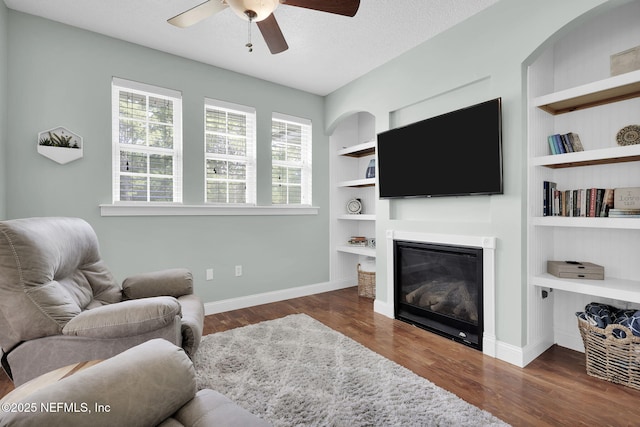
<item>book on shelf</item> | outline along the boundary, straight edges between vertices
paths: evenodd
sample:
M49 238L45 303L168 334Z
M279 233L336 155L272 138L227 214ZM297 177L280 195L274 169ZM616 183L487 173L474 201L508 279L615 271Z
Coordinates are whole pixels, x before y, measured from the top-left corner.
M366 246L368 241L367 237L361 236L351 236L348 241L348 244L354 246Z
M609 211L614 207L615 189L595 188L564 190L559 190L556 183L548 181L543 181L543 216L585 217L605 217L609 216Z
M603 204L601 209L601 213L604 213L600 216L608 217L610 211L614 206L614 196L615 190L613 189L605 189L604 195L603 198Z
M578 134L574 132L570 132L566 134L557 134L549 135L547 139L549 145L550 151L552 155L559 154L569 153L573 152L584 151L584 149Z
M571 145L572 145L574 152L584 151L584 148L578 134L573 132L568 132L570 133L566 134L569 139Z
M557 185L555 182L545 181L543 183L543 216L551 216L553 213L553 205L552 207L554 193L556 190Z
M609 217L616 218L640 218L640 209L610 209L609 213Z

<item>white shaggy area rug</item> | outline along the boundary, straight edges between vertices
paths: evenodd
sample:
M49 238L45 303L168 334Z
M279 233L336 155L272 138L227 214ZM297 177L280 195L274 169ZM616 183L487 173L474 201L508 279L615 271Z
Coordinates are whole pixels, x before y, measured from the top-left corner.
M304 314L297 314L278 319L205 336L202 340L194 360L199 388L209 388L219 391L249 411L276 426L506 426L504 422L417 375Z

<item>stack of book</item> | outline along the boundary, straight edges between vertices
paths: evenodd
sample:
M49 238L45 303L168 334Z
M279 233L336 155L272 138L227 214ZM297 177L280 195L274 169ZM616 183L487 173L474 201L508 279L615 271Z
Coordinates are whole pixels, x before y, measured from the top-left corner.
M571 132L563 135L559 134L549 135L548 139L551 155L575 152L584 151L584 149L580 139L577 133Z
M609 217L616 218L640 218L640 209L611 209L609 212Z
M349 240L348 239L348 244L354 246L361 246L363 247L367 245L367 238L362 236L351 236Z
M615 190L614 206L609 212L609 217L624 218L640 218L640 187L630 187L628 188L620 188Z
M640 217L640 187L622 188L613 189L597 188L566 190L558 190L556 182L544 181L543 186L543 216L590 217L622 217L627 218Z

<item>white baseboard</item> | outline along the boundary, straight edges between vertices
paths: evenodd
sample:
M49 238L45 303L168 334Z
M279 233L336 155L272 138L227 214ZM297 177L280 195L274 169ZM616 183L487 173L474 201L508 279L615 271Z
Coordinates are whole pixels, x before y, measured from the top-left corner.
M392 319L394 319L395 318L394 307L393 305L383 301L376 299L375 298L373 309L374 307L374 312L376 312Z
M482 348L483 353L494 358L498 357L497 356L498 350L498 343L496 339L495 335L490 334L486 333L483 333L482 340Z
M275 291L218 301L204 303L205 315L215 314L264 304L286 300L330 291L353 287L353 280L344 280L340 281L327 282Z
M498 359L519 367L522 368L526 365L524 362L524 348L513 345L503 342L496 342L496 353L495 357Z

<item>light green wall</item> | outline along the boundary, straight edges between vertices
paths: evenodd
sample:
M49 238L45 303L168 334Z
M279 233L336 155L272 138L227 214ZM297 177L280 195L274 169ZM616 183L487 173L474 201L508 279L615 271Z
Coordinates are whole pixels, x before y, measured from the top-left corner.
M328 137L324 135L323 97L292 89L14 11L8 12L10 42L8 134L7 160L8 180L6 202L7 217L56 216L79 216L90 222L98 233L103 257L120 281L130 274L168 267L183 266L192 269L196 280L196 292L207 302L329 281L328 218ZM182 91L184 127L184 204L200 204L204 194L203 171L203 101L207 97L253 106L257 109L259 203L270 203L270 157L271 115L273 111L312 119L313 125L313 204L319 207L319 215L287 216L100 217L98 204L111 202L111 76L133 80ZM84 158L61 166L36 153L37 132L63 125L84 137ZM214 268L214 281L204 281L206 268ZM234 267L237 263L243 266L243 277L234 277ZM240 49L238 55L248 54Z
M357 111L368 111L375 115L378 132L497 97L503 97L503 115L504 195L378 201L376 208L377 268L377 299L387 302L386 281L387 269L385 231L389 229L433 233L497 236L496 267L496 331L498 340L520 347L526 344L526 72L528 58L556 33L580 16L602 4L608 7L624 2L595 0L503 0L472 18L395 59L329 95L326 100L326 121L330 132L345 116ZM473 129L452 129L451 138L473 138Z
M496 236L498 240L497 263L497 339L518 346L526 345L526 118L525 103L526 65L540 47L566 28L604 8L615 6L625 0L502 0L485 11L323 98L13 11L0 4L0 65L0 78L0 94L8 88L0 100L0 194L6 186L6 197L0 197L0 218L51 215L72 215L86 218L98 232L104 257L119 279L136 272L171 266L184 266L194 270L197 291L206 302L327 281L329 277L328 164L328 139L322 130L332 131L342 118L359 110L375 114L377 132L497 96L503 97L504 120L505 194L500 196L390 201L377 201L378 299L386 301L385 229ZM269 198L268 142L271 111L312 118L314 125L314 205L321 207L318 217L100 217L98 205L111 201L110 83L112 75L183 91L184 107L185 177L185 203L199 203L203 194L202 171L202 101L205 96L257 107L260 174L259 202L265 204ZM84 137L85 157L62 167L35 153L36 133L55 126L67 126ZM233 265L243 264L245 274L240 278L233 277ZM214 282L204 282L204 269L214 268ZM473 131L461 129L463 136Z
M7 78L8 68L8 10L3 2L0 2L0 219L6 217L6 197L5 193L6 187L6 152L5 150L7 138L7 113L8 103L7 96L8 82Z

